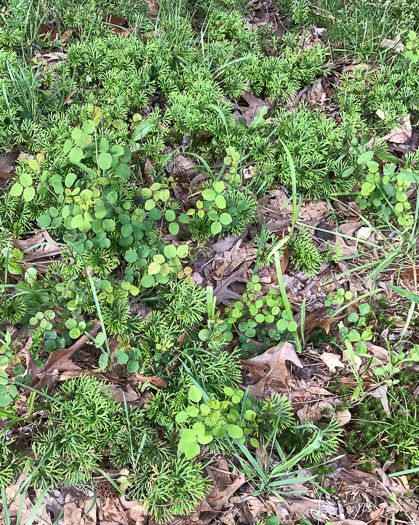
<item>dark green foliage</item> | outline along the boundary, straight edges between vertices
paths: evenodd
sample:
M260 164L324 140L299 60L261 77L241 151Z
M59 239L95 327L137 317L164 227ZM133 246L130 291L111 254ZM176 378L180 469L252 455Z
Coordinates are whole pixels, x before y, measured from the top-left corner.
M61 388L61 393L54 396L54 400L49 403L49 419L43 428L39 425L34 437L33 450L36 459L48 458L37 474L41 483L46 484L48 478L56 483L64 480L74 483L87 482L103 458L103 452L109 441L109 437L118 430L121 423L121 411L119 406L116 402L111 400L112 394L105 391L106 385L87 376L83 376L78 379L66 382Z
M386 461L395 461L397 465L397 470L406 470L419 466L419 426L417 416L418 402L410 397L409 385L414 385L418 375L408 376L400 373L399 384L395 387L393 396L398 396L393 399L391 415L387 414L379 400L371 399L359 405L357 418L346 438L347 447L350 452L362 454L365 458L376 459L383 465Z
M181 281L168 283L167 291L164 292L164 313L169 323L176 322L180 328L190 328L203 319L203 315L206 311L206 290L194 284L189 284L186 280Z
M291 261L295 264L296 268L302 271L309 276L314 276L320 269L322 260L322 256L318 251L312 240L310 232L307 227L302 227L296 235L295 239L290 244Z
M184 515L191 512L210 490L209 478L203 478L203 466L198 463L194 463L187 460L171 459L155 474L151 469L133 476L130 497L146 500L148 511L153 514L157 522L162 523L170 521L177 515Z
M18 474L24 463L24 459L21 454L12 450L13 442L7 441L4 435L0 439L0 488L5 489L12 484L15 478Z

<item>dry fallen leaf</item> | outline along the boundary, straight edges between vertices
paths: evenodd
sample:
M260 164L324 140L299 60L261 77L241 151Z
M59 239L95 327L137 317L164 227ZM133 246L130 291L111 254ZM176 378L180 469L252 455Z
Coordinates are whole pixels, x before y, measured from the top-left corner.
M242 361L244 368L252 375L253 379L259 378L255 384L249 387L252 392L255 396L264 396L272 387L288 385L289 373L286 365L286 361L290 361L300 368L303 366L297 355L293 344L286 342L280 346L272 348L258 356Z
M380 47L385 48L389 48L394 50L398 52L401 52L405 50L405 46L402 42L400 36L393 40L387 38L383 39L380 45Z
M393 129L387 134L379 139L379 141L386 141L394 143L401 144L407 141L412 135L412 125L410 121L410 115L405 116L405 117L398 119L400 126ZM372 146L372 139L367 145L368 148L371 143Z
M159 377L153 376L148 377L142 376L137 372L135 374L136 379L142 383L150 382L152 385L160 388L166 388L167 386L167 382Z
M321 361L325 364L332 373L336 372L338 368L344 368L345 365L341 362L341 358L339 355L332 353L328 352L324 352L320 357Z
M145 522L147 518L147 512L144 507L146 506L143 504L138 504L133 507L129 509L127 513L129 525L143 525Z
M43 258L48 258L57 255L61 253L61 247L57 245L57 244L46 231L42 231L24 240L18 239L14 239L13 243L15 247L24 252L26 251L24 258L25 261L34 261Z
M335 419L336 419L340 422L342 426L346 425L351 419L351 414L349 410L350 409L345 409L342 411L336 411L334 414Z
M228 504L230 499L233 495L246 481L246 477L244 473L239 473L235 468L230 472L226 458L221 458L217 465L211 465L211 467L207 467L207 471L213 482L213 487L206 499L207 504L213 509L217 510L221 510Z
M51 376L54 381L58 381L59 377L55 372L74 370L80 370L80 367L71 361L71 357L87 343L89 337L86 333L78 339L72 346L66 349L58 349L53 351L49 356L44 366L40 369L35 363L29 351L26 347L23 349L26 355L26 373L32 377L32 381L28 385L35 388L40 382L40 374L45 381ZM99 322L96 318L94 327L89 333L94 339L101 327Z
M105 505L101 510L103 516L103 520L101 520L101 523L108 522L113 524L128 525L128 520L127 516L118 499L107 498Z
M345 316L331 317L318 317L314 314L308 314L305 320L304 329L304 334L305 336L315 328L321 328L325 330L327 334L330 332L331 325L335 322Z
M388 387L389 386L385 385L374 390L369 392L369 396L370 395L375 398L380 399L381 405L382 403L383 408L388 415L391 415L388 399L387 394Z

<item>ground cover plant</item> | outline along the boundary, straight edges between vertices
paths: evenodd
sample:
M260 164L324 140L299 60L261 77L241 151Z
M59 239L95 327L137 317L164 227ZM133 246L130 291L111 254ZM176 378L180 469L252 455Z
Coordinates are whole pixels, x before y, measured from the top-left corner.
M258 0L91 0L87 1L7 0L0 7L0 523L14 523L169 523L306 524L416 523L419 518L418 325L418 166L419 32L416 1Z

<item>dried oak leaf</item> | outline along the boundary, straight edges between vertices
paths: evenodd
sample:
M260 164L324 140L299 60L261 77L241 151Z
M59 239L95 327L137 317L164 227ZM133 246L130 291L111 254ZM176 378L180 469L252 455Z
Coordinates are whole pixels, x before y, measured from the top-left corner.
M218 282L216 287L214 290L214 297L216 297L216 303L219 304L231 299L236 300L241 300L241 295L233 291L228 289L231 284L238 281L243 282L247 282L247 280L242 277L243 271L244 269L240 268L232 274L227 278L223 280Z
M315 328L321 328L325 330L327 334L330 332L330 328L333 323L345 316L331 317L318 317L314 314L308 314L305 320L304 329L304 334L305 336Z
M260 379L253 385L249 387L253 394L257 397L261 397L276 387L288 385L289 373L286 365L286 361L290 361L300 368L303 366L297 355L293 344L286 342L280 346L272 348L258 356L242 361L243 367L251 374L253 378L259 377Z
M216 469L214 465L207 467L207 471L213 482L213 487L209 495L207 496L206 501L211 508L215 510L221 510L228 504L230 499L233 495L246 481L246 477L244 473L240 473L234 468L230 473L226 459L221 458Z

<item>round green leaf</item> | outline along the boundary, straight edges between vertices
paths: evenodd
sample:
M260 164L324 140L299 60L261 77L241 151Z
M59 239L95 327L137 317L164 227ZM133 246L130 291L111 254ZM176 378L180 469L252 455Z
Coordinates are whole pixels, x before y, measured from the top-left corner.
M80 147L76 146L77 147L72 148L69 154L69 160L74 163L79 163L83 157L83 151Z
M165 219L169 222L171 222L175 220L176 216L175 212L171 210L167 210L165 213Z
M100 153L98 159L98 163L99 167L103 170L107 170L111 167L112 163L112 156L110 153L104 152L105 153Z
M227 208L226 207L226 201L224 197L225 196L220 195L217 195L216 199L215 197L215 204L216 204L218 208L223 209Z
M196 443L192 444L186 444L188 445L187 449L183 450L183 451L185 454L186 459L192 459L200 454L200 446Z
M198 422L197 421L194 425L193 423L192 429L196 434L198 436L203 436L205 433L205 427L202 423Z
M224 426L217 425L211 429L211 434L216 437L222 438L226 434L226 430Z
M234 439L238 439L242 437L243 435L243 430L238 426L233 424L229 424L227 427L227 432L230 437Z
M13 184L10 190L9 195L14 197L18 197L22 194L23 190L23 186L19 183L17 182Z
M109 357L107 353L102 353L99 359L99 365L102 370L105 370L107 366Z
M131 249L127 251L124 256L125 260L129 263L133 263L138 260L138 255L136 251L132 249Z
M177 235L179 231L179 225L176 223L171 223L169 226L169 232L173 235Z
M23 192L23 197L26 202L30 202L34 198L35 194L35 188L31 187L26 187Z
M77 175L73 173L69 172L71 173L68 173L65 179L65 185L68 189L69 188L73 185L77 178Z
M202 196L205 200L209 201L213 201L215 199L216 195L215 191L214 191L211 189L206 189L202 192Z
M132 228L131 224L124 224L121 229L121 233L123 237L127 237L130 235L131 235L133 229Z
M25 187L25 188L30 186L32 184L33 180L32 176L30 174L26 173L22 173L19 178L20 183Z
M232 217L227 213L222 213L219 218L219 222L220 220L221 224L226 225L230 224L232 221Z
M206 433L202 435L198 435L198 439L197 437L198 443L205 445L208 444L213 441L213 437L210 433L206 432Z
M66 328L68 328L70 330L77 327L77 321L75 319L71 318L69 319L67 319L65 323Z
M197 435L195 431L190 429L183 429L180 435L181 440L186 443L196 443L197 439Z
M4 408L8 406L12 401L12 397L8 394L4 394L0 395L0 406Z
M189 415L184 411L182 411L177 414L176 413L175 421L179 424L184 422L188 419Z
M222 228L222 224L221 223L217 221L218 222L213 222L211 226L211 231L213 235L215 235L221 232Z
M290 332L294 332L297 331L298 326L296 322L295 321L291 321L288 325L288 327L287 327Z
M130 177L130 167L126 164L120 164L116 167L115 171L116 175L121 178L126 179Z
M368 303L364 303L359 306L359 311L361 315L365 315L369 313L371 309L369 304Z
M194 386L191 386L188 393L188 397L191 401L198 402L201 400L202 396L201 392L199 388L193 385Z
M176 247L172 245L166 245L164 249L164 254L167 259L172 259L176 257L177 253Z
M146 288L149 288L155 285L155 280L153 276L151 275L145 275L141 280L141 285Z
M51 219L49 215L43 215L39 217L38 216L37 222L39 227L42 228L47 228L51 223Z
M161 219L162 215L162 213L158 208L154 208L150 211L149 216L151 219L156 221Z

